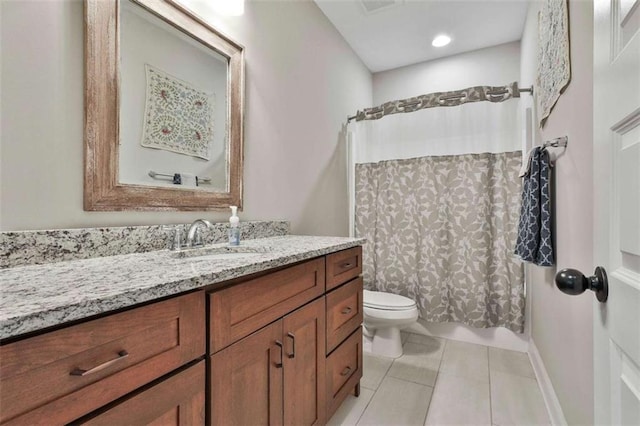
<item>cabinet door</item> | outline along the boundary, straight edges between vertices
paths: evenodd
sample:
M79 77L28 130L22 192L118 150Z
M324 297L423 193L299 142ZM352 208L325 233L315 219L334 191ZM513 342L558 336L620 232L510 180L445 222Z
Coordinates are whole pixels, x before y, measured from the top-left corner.
M211 408L210 420L213 425L282 425L282 399L283 395L282 370L283 353L282 342L282 319L252 334L210 357L211 366L210 370L211 380L210 404Z
M193 426L204 425L205 417L205 362L201 361L195 365L135 395L97 416L78 424L97 426L121 425L130 424L167 426L172 425Z
M326 412L325 405L325 298L323 297L284 317L283 321L284 345L285 350L284 367L284 423L288 425L307 425L324 424Z

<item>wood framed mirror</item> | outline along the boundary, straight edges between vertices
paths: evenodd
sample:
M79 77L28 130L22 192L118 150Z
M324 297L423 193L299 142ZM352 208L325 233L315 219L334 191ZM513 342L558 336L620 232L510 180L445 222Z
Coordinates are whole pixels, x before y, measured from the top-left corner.
M187 211L224 209L233 204L242 209L244 70L244 49L175 2L159 0L85 0L85 142L84 210L92 211L149 210L161 211L182 210ZM131 29L138 31L139 35L130 35Z

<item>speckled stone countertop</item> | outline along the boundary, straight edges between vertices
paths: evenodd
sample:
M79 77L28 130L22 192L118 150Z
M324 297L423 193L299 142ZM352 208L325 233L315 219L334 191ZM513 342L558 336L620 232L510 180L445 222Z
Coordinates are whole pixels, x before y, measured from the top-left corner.
M364 244L365 240L356 238L301 236L288 235L276 237L242 241L238 251L247 253L224 257L217 253L198 257L176 257L174 253L165 250L61 262L48 264L17 267L0 270L0 340L34 331L195 289L250 274L278 267ZM221 251L226 244L217 244Z

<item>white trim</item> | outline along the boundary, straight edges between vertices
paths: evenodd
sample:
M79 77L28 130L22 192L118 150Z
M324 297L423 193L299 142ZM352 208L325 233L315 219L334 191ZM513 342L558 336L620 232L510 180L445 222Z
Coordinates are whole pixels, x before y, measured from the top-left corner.
M563 411L541 357L532 338L529 342L529 347L528 354L540 389L552 424L558 426L566 426L567 424Z
M473 328L461 323L450 322L448 323L433 323L427 322L422 319L417 319L419 320L403 331L420 334L476 344L521 352L527 352L529 345L528 333L519 334L502 327L488 328L484 329L478 328Z

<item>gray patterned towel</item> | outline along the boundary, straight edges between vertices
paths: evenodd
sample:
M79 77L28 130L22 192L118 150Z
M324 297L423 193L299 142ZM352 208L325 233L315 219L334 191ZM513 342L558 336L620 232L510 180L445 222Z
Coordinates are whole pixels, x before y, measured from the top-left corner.
M524 178L521 210L515 254L523 260L528 261L540 266L552 266L554 262L551 227L550 172L550 163L548 151L538 147L533 150L529 172Z

